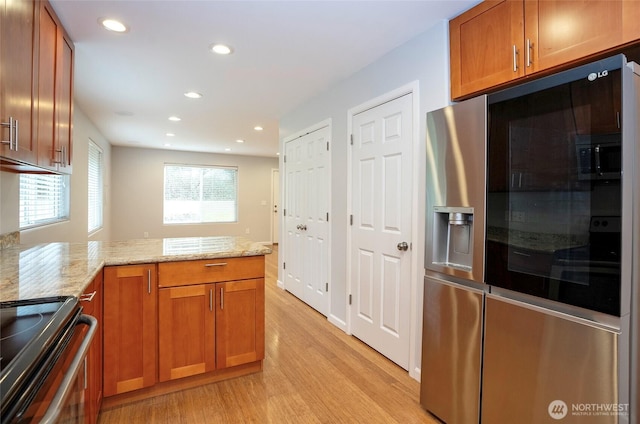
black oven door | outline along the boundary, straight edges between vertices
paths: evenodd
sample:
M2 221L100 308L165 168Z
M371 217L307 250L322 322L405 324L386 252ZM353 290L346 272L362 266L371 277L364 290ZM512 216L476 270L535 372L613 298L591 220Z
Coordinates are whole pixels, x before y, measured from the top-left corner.
M621 190L621 68L625 58L618 56L489 96L487 206L487 227L485 281L490 285L616 316L620 316Z

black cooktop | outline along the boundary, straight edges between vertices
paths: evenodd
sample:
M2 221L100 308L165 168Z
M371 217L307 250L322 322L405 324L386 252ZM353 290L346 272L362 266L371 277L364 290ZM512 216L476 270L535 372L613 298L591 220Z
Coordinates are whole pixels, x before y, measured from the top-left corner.
M22 304L3 304L0 308L0 372L4 369L34 337L41 333L52 317L60 308L65 302L55 301L50 303Z

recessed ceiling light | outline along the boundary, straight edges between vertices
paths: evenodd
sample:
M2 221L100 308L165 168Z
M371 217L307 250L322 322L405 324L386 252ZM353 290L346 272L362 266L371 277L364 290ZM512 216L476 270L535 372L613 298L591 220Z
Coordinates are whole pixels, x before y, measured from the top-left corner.
M225 148L225 151L229 152L232 150L229 148Z
M189 91L184 93L184 96L193 99L197 99L202 98L202 94L193 91Z
M232 53L233 52L232 48L226 45L222 44L213 44L210 46L210 50L215 53L222 55L227 55Z
M165 147L169 147L172 145L169 143L165 143L164 145Z
M181 121L181 118L180 118L176 116L171 116L168 118L171 122L172 121L176 122Z
M280 152L277 152L276 155L279 156L280 154Z
M244 143L244 140L242 139L237 139L236 142L239 143Z
M128 31L128 28L121 22L117 20L113 19L106 18L102 18L98 20L98 21L104 28L110 31L121 33Z
M170 137L174 137L176 135L173 133L166 133L166 136Z
M254 130L258 131L262 131L263 129L264 128L260 126L256 126L255 125Z

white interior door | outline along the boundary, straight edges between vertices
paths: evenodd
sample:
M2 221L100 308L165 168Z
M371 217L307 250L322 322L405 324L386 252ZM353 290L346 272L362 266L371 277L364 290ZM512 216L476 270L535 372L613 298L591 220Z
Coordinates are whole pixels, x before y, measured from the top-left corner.
M271 241L273 245L279 243L279 229L280 215L279 211L280 201L280 178L278 169L272 169L272 197L271 201L272 207L272 227Z
M328 259L329 251L328 237L329 231L328 221L329 217L329 147L330 127L323 127L286 143L285 150L287 155L285 159L286 175L286 211L285 220L287 239L285 262L285 288L292 293L326 316L328 313L329 299L328 295L329 285Z
M351 186L350 280L352 300L350 310L351 333L404 368L408 369L410 342L410 319L411 253L407 249L411 244L413 117L412 93L354 115L352 119L353 142L350 166Z
M303 144L301 139L296 139L285 143L285 238L284 261L285 289L299 298L303 298L303 264L304 254L303 249L304 245L301 230L304 213L303 209L305 192L303 182L303 165L302 152Z

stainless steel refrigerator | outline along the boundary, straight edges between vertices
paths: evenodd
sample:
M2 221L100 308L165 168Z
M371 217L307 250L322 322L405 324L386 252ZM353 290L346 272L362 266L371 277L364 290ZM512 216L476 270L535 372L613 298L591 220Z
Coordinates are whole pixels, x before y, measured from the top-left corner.
M426 409L445 423L581 423L640 423L640 364L640 255L640 138L637 133L640 119L640 67L618 55L428 113L426 233L421 402Z
M480 410L483 317L486 286L483 282L484 259L487 102L486 95L431 112L427 116L428 139L427 150L427 184L425 269L421 401L422 405L435 416L448 423L472 423L478 421Z

